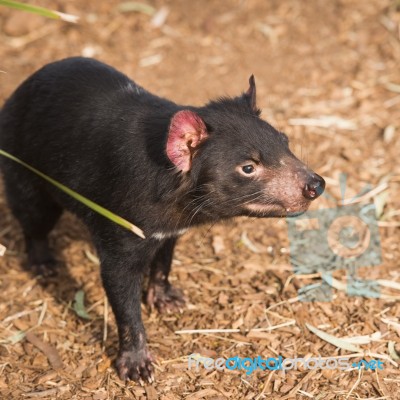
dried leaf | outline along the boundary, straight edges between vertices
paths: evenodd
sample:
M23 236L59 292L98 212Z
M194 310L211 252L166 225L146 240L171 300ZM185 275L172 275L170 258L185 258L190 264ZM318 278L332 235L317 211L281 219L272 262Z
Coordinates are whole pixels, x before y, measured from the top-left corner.
M151 16L155 14L156 11L155 8L147 4L141 2L131 1L128 1L121 3L117 8L119 11L124 13L127 12L137 12L149 15Z
M396 361L400 360L400 356L397 352L395 348L395 342L393 341L389 341L388 344L388 350L389 354L394 361Z
M376 211L376 218L379 219L383 214L384 209L387 203L388 198L389 194L389 190L386 190L382 192L373 197Z
M382 333L378 331L370 335L366 335L350 337L343 337L340 339L344 340L349 343L358 344L368 344L374 341L379 341L382 337Z
M63 368L63 364L58 352L56 348L48 343L43 342L41 339L31 332L26 332L26 339L32 344L36 347L48 358L49 362L53 369L59 369Z
M347 284L340 281L334 278L333 278L331 274L322 274L322 279L330 286L338 290L346 292L347 290Z
M398 282L387 280L382 279L378 279L377 281L379 285L393 289L400 290L400 283Z
M350 351L355 352L361 352L362 350L360 347L356 346L344 339L341 339L322 331L315 327L307 323L305 323L306 327L312 332L320 338L325 341L339 348Z

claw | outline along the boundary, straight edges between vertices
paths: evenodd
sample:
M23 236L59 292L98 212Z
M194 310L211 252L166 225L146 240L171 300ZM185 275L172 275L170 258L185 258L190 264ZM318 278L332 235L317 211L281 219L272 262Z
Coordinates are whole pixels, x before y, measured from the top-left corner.
M178 289L171 286L166 287L165 285L156 284L149 288L147 299L148 305L152 311L156 307L159 313L164 313L171 314L175 312L182 313L185 302L182 292Z
M146 348L143 348L139 350L135 349L128 351L123 351L120 355L117 360L116 365L120 378L125 381L129 379L139 383L143 387L147 381L148 382L152 373L153 368L151 364L152 360L151 356Z

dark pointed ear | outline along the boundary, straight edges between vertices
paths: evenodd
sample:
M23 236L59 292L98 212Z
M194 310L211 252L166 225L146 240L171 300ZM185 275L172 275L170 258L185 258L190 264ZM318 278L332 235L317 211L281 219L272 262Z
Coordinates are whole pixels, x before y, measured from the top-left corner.
M254 75L252 74L249 79L249 86L248 90L244 93L244 96L246 100L251 108L255 113L259 114L260 110L257 108L256 99L256 87Z
M203 141L207 139L208 135L207 129L204 122L195 112L188 110L182 110L173 115L169 129L166 150L167 155L170 160L176 167L179 171L186 172L191 169L192 161L194 155L198 147Z

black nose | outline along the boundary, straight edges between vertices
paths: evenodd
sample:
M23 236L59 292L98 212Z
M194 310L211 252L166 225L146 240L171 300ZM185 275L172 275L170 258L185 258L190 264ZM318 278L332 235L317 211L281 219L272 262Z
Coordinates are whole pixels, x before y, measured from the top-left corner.
M312 174L303 189L303 195L306 199L311 200L313 200L320 196L323 192L325 188L325 183L324 179L320 176L316 174Z

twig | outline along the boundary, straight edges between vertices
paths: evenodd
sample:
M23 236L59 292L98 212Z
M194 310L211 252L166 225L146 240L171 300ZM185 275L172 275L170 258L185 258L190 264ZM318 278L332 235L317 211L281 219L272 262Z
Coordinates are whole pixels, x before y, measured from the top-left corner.
M46 311L47 311L47 301L43 301L43 305L41 311L41 313L40 313L38 321L37 326L40 326L42 323L44 319Z
M30 310L22 311L7 317L2 321L3 324L19 318L41 310L42 307L37 307L36 309Z
M264 394L275 372L275 370L274 370L272 371L271 371L263 387L263 389L261 393L255 398L255 400L259 400Z
M360 368L359 370L358 377L356 381L347 395L345 399L348 399L349 398L351 394L354 390L359 384L361 380L362 369Z
M197 334L218 333L239 333L243 332L239 329L195 329L193 330L183 330L175 331L176 334ZM248 330L245 330L245 333L258 332L266 332L292 325L295 325L296 321L295 320L291 320L284 323L264 328L256 328Z
M371 198L375 196L379 193L385 190L389 187L386 181L376 187L370 191L359 197L344 200L339 203L341 205L346 205L360 203Z
M292 390L286 395L282 397L281 396L281 400L291 399L302 386L304 382L305 382L314 375L318 371L316 370L312 370L300 380L296 386L294 386Z
M318 118L295 118L289 119L289 124L296 126L306 126L324 128L334 128L348 130L357 130L357 125L352 121L346 120L340 117L334 116L323 116Z
M218 335L204 333L207 337L211 337L226 341L237 344L248 345L252 345L252 343L228 338L222 336L218 336Z

